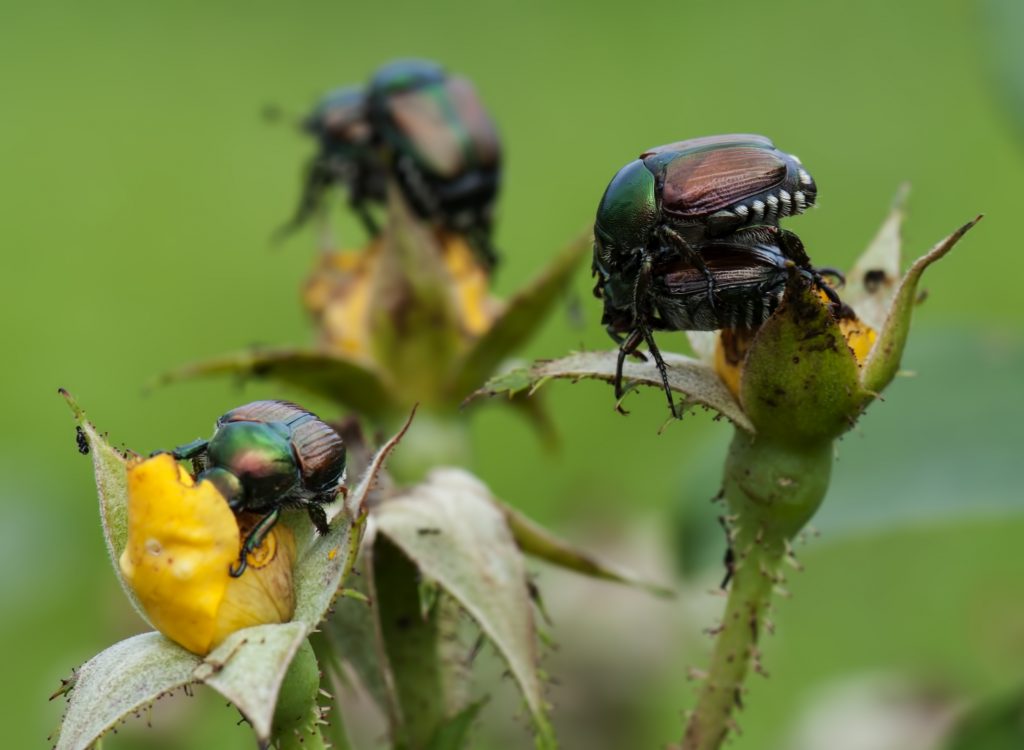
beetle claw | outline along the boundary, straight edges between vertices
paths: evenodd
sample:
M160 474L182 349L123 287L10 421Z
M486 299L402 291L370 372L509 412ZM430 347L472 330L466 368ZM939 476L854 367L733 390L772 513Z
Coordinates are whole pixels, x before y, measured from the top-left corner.
M237 562L237 567L233 563L229 568L229 575L234 578L240 577L245 571L248 565L245 552L243 551Z

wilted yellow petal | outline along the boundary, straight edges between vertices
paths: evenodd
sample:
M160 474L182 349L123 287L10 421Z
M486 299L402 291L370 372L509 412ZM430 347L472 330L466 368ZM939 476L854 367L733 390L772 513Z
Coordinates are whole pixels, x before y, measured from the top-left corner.
M377 264L379 241L375 241L364 251L348 251L325 253L321 255L320 263L308 280L303 297L305 305L318 324L323 342L333 350L357 359L369 359L368 318L372 274Z
M465 332L476 338L490 328L498 311L499 304L490 294L490 277L478 260L476 255L461 236L450 234L443 237L444 261L453 285L459 317Z
M862 365L866 359L877 337L876 331L866 323L859 319L851 312L850 316L839 319L839 325L847 344L853 352L857 361L858 365ZM829 298L824 292L819 290L819 296L824 302L829 302Z
M247 556L248 567L241 577L229 579L224 597L216 617L211 649L215 647L229 635L239 629L256 625L289 622L294 614L295 602L292 573L296 555L294 535L284 524L278 524L269 533L262 544ZM246 514L240 518L243 538L260 517Z
M234 515L218 490L209 482L196 483L170 454L161 454L128 466L128 542L120 560L121 569L155 626L168 637L194 653L205 654L210 650L214 634L216 617L223 600L229 577L229 567L236 560L240 546L238 527Z
M753 336L753 332L726 329L717 337L714 355L714 367L719 376L736 399L740 399L740 388L743 362Z
M839 321L839 326L848 345L852 350L859 365L863 365L877 338L877 332L865 323L855 318L844 318Z

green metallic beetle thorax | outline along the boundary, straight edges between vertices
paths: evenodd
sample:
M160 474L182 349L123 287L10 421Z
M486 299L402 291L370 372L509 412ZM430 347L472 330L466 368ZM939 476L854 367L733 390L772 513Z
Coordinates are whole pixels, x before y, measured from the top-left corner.
M636 251L647 247L652 233L658 225L660 216L654 176L640 160L635 160L620 170L609 184L599 204L595 222L595 264L608 273L613 273L629 262Z
M211 469L224 469L237 477L246 493L239 506L254 509L271 504L298 484L301 478L291 445L290 433L284 425L277 423L251 422L232 422L221 426L211 440L207 449Z

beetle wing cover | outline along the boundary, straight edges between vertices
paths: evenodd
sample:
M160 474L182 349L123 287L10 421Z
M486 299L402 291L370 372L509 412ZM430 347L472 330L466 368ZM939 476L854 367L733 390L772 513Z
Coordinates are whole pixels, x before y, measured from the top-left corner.
M436 175L443 178L450 178L461 172L466 160L463 135L457 121L452 102L447 95L444 87L436 86L403 92L388 97L386 101L387 110L397 129L407 138L426 167Z
M662 191L663 209L684 216L701 216L726 208L749 196L768 190L782 182L787 175L787 164L776 152L755 146L735 146L683 154L666 164Z
M746 286L755 289L760 285L785 279L785 258L777 248L759 247L746 247L712 243L702 247L701 254L707 269L713 274L718 291ZM704 292L707 287L706 277L703 271L687 261L677 260L658 268L657 277L665 292L670 295L685 295Z
M641 154L640 158L645 159L650 156L665 153L683 153L700 150L708 150L727 146L748 145L769 149L775 149L773 142L765 136L754 134L722 134L695 138L651 148Z
M254 422L275 422L292 423L296 418L306 416L316 416L299 406L291 402L282 400L260 400L243 405L229 411L218 419L218 426L231 422L249 421Z
M335 430L321 420L315 418L304 422L294 429L292 439L296 454L301 465L304 486L308 489L316 492L328 490L337 486L345 467L345 449L342 439Z
M446 81L445 88L450 98L456 115L478 166L488 167L497 166L500 159L500 141L496 126L484 107L472 84L466 78L454 77Z
M305 488L314 491L328 489L338 483L345 466L345 451L342 439L335 430L321 420L314 414L294 403L282 400L262 400L241 406L228 412L218 420L218 426L231 422L244 421L267 422L279 422L288 426L291 431L291 440L301 471Z

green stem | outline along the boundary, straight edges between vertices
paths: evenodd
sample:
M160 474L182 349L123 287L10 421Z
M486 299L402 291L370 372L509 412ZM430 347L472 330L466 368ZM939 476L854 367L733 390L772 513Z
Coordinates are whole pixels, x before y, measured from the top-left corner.
M751 666L761 672L760 656L757 645L776 584L781 580L779 569L788 552L788 543L811 518L823 499L829 483L832 459L832 441L796 445L756 438L737 429L726 461L723 485L725 499L732 514L729 519L730 539L735 558L733 579L723 619L719 629L706 679L700 691L697 705L686 727L682 745L683 750L718 750L734 726L733 711L742 706L745 680Z

